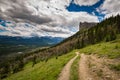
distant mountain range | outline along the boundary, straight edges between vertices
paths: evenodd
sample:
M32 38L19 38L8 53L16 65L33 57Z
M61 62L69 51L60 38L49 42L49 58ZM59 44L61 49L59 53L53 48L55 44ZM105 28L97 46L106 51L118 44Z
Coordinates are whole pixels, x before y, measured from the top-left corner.
M18 37L4 36L0 36L0 44L4 44L13 45L32 45L45 46L53 45L58 43L62 41L64 38L58 37L47 37L49 36L41 37L28 37L30 38L22 37Z

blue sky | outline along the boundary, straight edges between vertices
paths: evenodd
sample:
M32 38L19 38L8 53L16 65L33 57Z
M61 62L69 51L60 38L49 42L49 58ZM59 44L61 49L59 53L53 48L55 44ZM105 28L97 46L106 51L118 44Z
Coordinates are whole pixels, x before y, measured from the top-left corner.
M118 14L120 14L120 7L119 9L120 4L120 0L0 0L0 35L11 36L31 37L37 36L41 37L43 36L62 37L68 37L76 33L79 29L79 23L82 22L100 22L106 18L107 18L113 15L114 16Z
M0 20L0 25L1 25L5 27L6 25L6 21L2 20Z
M97 17L98 16L99 21L102 21L101 17L104 18L105 14L99 13L101 12L96 11L96 8L98 8L103 4L104 0L99 0L96 4L89 6L83 6L85 5L81 6L79 5L74 3L74 0L73 0L69 3L71 4L65 8L70 12L79 12L84 11L89 13L92 14L94 13Z

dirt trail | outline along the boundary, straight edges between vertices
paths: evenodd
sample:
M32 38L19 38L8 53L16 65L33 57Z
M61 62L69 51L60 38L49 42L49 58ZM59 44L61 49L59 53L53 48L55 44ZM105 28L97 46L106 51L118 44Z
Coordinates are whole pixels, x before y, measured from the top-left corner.
M79 64L79 80L120 80L120 79L119 75L112 70L110 70L108 65L106 65L110 63L107 58L106 60L104 57L102 58L97 57L99 56L93 55L89 55L81 54L81 56Z
M81 54L81 56L79 64L79 80L98 80L96 76L95 78L92 74L91 76L88 66L88 56L84 54Z
M69 61L65 66L59 76L58 80L69 80L70 74L70 69L73 62L78 56L79 54L80 53L76 52L76 56Z

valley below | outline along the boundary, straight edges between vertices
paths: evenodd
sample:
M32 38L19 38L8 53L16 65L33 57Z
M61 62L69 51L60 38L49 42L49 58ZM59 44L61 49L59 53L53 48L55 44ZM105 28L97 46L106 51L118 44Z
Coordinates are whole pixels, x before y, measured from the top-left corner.
M30 52L34 50L37 50L43 48L52 46L62 41L63 39L64 38L54 37L56 38L48 37L32 37L28 38L16 37L0 36L0 57L6 57L8 55L12 55L10 56L17 54L24 54Z
M32 45L0 45L0 56L5 56L13 54L21 54L29 51L33 51L31 50L34 49L40 46Z

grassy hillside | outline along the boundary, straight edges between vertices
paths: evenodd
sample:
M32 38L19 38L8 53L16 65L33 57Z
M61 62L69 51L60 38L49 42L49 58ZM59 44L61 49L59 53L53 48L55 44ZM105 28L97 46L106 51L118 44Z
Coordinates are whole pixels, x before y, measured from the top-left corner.
M91 45L79 50L80 53L92 54L96 54L102 57L103 56L113 59L116 58L120 58L120 35L117 35L117 39L114 40L109 42L103 42L93 45Z
M20 71L21 72L16 73L5 79L3 80L56 80L60 72L64 66L70 59L76 55L75 52L76 51L73 51L65 55L63 55L57 58L59 59L56 59L56 57L54 57L50 59L46 62L45 61L37 63L33 68L32 66L32 62L29 63L25 65L24 70Z

